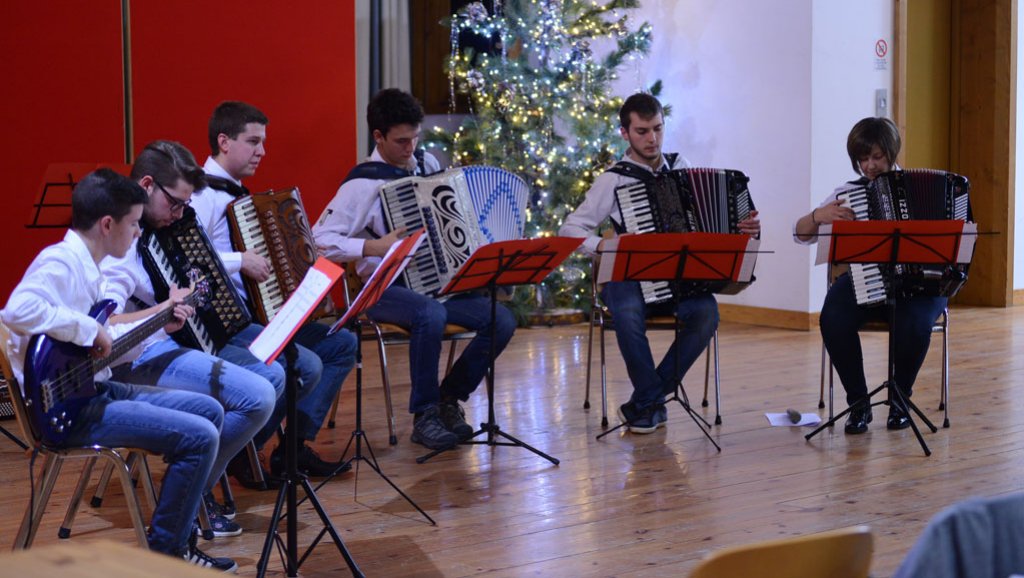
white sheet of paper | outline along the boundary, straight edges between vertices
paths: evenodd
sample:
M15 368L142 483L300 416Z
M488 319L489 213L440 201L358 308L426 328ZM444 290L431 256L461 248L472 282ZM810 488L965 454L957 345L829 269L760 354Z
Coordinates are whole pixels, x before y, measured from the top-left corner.
M801 413L801 420L795 424L791 422L787 413L766 413L765 415L771 426L811 426L821 424L821 418L815 413Z
M294 328L303 321L312 308L318 304L322 295L329 287L331 282L330 277L315 268L311 267L300 285L260 335L250 344L249 349L252 354L265 363L281 346L288 338Z

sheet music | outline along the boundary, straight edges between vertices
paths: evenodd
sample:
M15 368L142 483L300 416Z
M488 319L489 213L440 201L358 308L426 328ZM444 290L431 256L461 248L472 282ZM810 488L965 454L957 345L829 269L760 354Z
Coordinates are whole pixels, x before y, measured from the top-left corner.
M336 281L340 278L343 270L338 266L321 256L307 272L302 282L263 331L249 346L249 351L256 357L268 365L273 362L290 339L316 308Z
M334 323L328 331L329 335L335 333L349 323L353 319L375 303L364 303L370 294L374 293L374 302L378 299L381 293L395 281L400 273L408 264L412 256L418 249L426 237L424 229L420 229L401 240L393 243L377 267L363 286L363 288L350 305L345 314ZM385 279L380 278L386 275L391 275ZM384 287L378 286L384 282Z

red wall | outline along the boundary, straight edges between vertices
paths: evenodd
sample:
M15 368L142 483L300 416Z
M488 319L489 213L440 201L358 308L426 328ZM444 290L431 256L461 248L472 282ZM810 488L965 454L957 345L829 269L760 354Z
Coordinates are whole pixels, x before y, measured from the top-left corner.
M0 211L0 250L3 265L0 269L0 303L3 303L39 249L62 238L63 229L28 229L32 206L37 200L45 168L52 162L124 162L124 127L121 54L120 2L114 0L82 2L40 2L32 0L4 0L0 5L0 75L3 87L0 91L0 125L4 130L0 155L0 181L3 193L3 207Z
M179 140L191 149L201 165L209 153L205 130L211 110L222 100L244 100L261 108L269 117L267 154L256 176L246 183L253 190L299 186L311 219L317 217L357 158L356 115L354 0L314 0L294 5L268 0L201 2L197 0L166 2L136 1L130 4L134 152L156 138ZM9 209L0 212L0 246L7 248L0 276L0 303L4 302L37 250L63 236L60 230L27 230L25 226L46 164L53 162L124 162L124 145L120 0L37 2L30 0L6 0L0 10L0 45L5 56L0 62L0 74L7 84L0 113L9 131L0 160Z

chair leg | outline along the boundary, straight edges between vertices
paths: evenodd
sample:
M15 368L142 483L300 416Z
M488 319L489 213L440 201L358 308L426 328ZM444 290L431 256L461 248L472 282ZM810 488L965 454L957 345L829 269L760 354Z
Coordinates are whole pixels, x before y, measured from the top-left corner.
M834 368L829 358L828 369L828 398L829 420L834 419Z
M605 427L609 424L608 415L607 375L606 360L606 345L604 319L602 318L600 322L599 333L600 356L601 376L602 415L601 427Z
M397 433L396 420L392 402L391 392L391 388L388 371L385 347L382 339L378 338L378 347L381 369L383 391L385 399L386 416L389 432L389 445L397 445Z
M35 496L34 503L30 502L27 506L23 520L15 539L13 550L28 549L33 541L43 514L62 466L63 458L57 454L47 453L37 486L33 489Z
M714 423L717 425L722 425L721 410L720 379L719 348L719 341L717 329L713 337L714 351L715 392L716 414ZM705 385L705 391L707 388L707 382Z
M94 508L99 508L102 504L104 495L113 471L113 465L108 462L104 462L103 470L102 471L93 496L90 501L90 505Z
M591 311L588 336L587 347L586 375L585 388L585 397L583 407L587 411L590 407L590 388L591 384L593 341L594 328L596 312Z
M253 480L257 481L262 489L266 489L266 481L263 474L263 470L260 463L258 451L253 441L251 440L245 445Z
M97 457L89 457L85 462L77 484L67 509L64 520L58 531L58 539L66 539L70 537L73 524L83 496L91 478Z
M825 398L824 400L826 377L826 371L830 371L830 367L828 364L827 352L824 344L822 344L821 355L821 364L820 381L819 396L818 409L825 409Z
M944 319L942 337L942 387L940 404L939 409L942 409L944 413L943 428L950 428L948 404L949 406L949 368L948 345L949 319L947 310Z
M210 522L208 510L207 509L205 500L201 500L198 509L198 520L201 536L205 541L213 540L215 536Z
M710 371L712 351L711 348L712 346L710 340L709 343L705 350L706 357L705 378L703 398L701 404L701 406L705 408L709 406L708 398L710 378Z
M331 409L328 416L327 427L331 429L335 428L336 422L336 415L339 407L341 392L340 387L333 401Z
M121 456L115 450L103 449L99 453L113 464L121 482L122 488L139 545L143 548L148 548L148 542L146 532L146 526L142 516L141 505L133 486L131 469ZM145 467L141 466L140 474L145 476L149 472Z
M457 341L453 339L450 342L449 353L445 373L445 377L449 374L454 364L456 355L457 345Z
M155 511L157 502L157 494L153 482L151 473L145 453L140 452L136 452L137 460L137 470L150 511Z
M228 477L225 472L219 479L219 483L221 490L225 508L236 510L236 504Z

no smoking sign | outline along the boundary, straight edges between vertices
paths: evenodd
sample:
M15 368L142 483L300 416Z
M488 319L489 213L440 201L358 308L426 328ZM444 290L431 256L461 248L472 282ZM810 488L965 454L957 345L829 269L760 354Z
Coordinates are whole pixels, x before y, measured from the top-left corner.
M887 42L883 39L878 39L875 44L875 53L878 58L884 58L887 54L888 50L888 46Z

